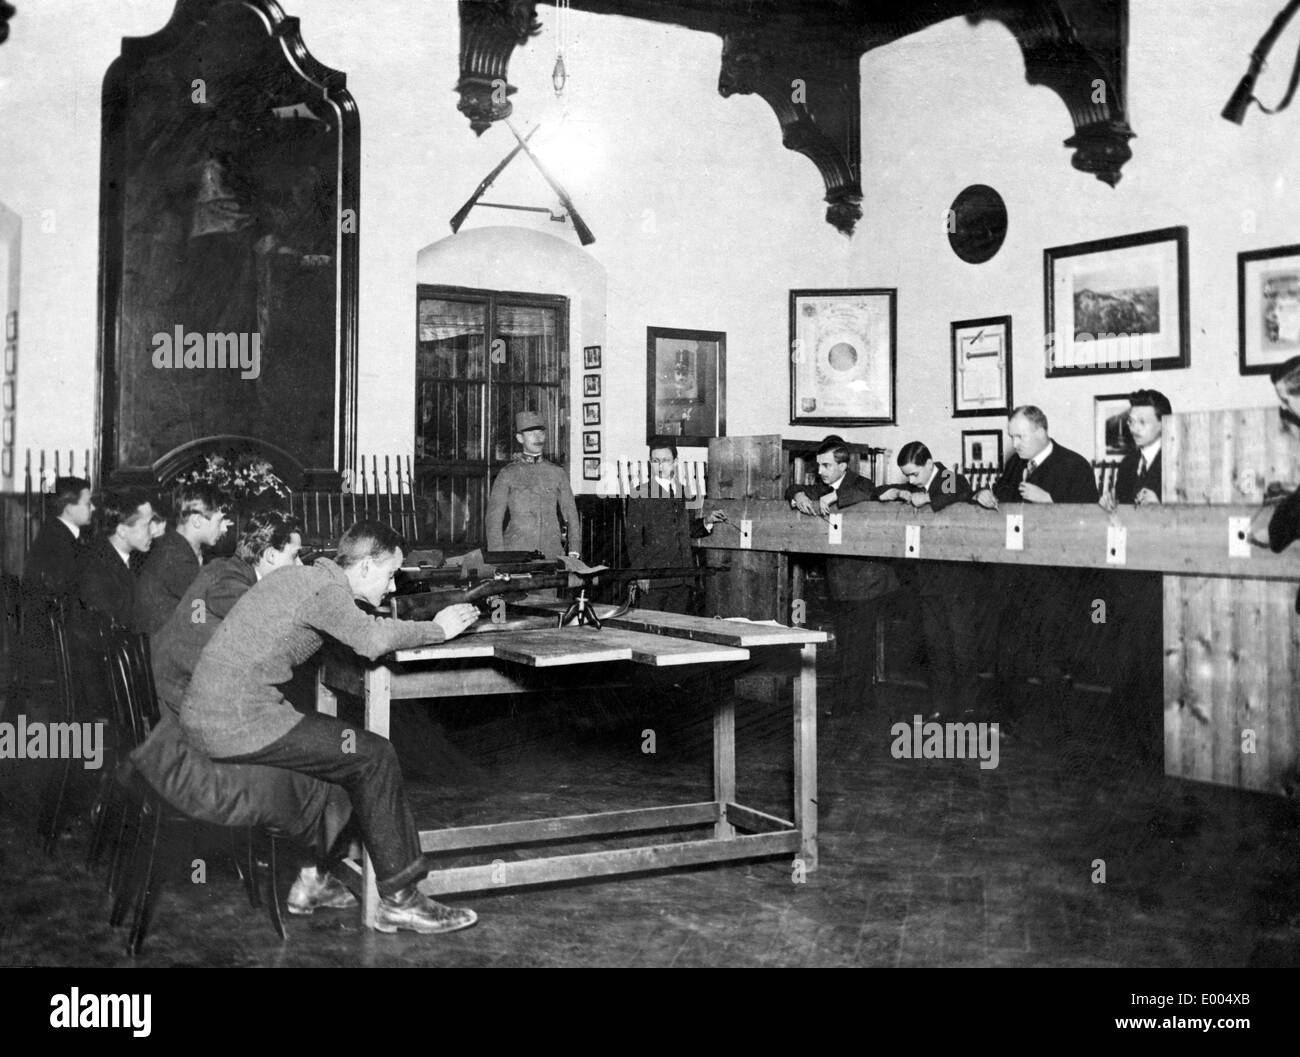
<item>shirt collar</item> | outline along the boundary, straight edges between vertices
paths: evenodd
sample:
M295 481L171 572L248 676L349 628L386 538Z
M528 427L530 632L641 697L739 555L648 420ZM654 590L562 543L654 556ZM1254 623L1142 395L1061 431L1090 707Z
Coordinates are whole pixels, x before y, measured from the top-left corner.
M122 552L110 539L109 545L112 550L123 562L129 569L130 565L130 551Z
M1039 466L1051 455L1054 449L1054 443L1050 441L1046 447L1034 457L1026 463L1026 472Z
M928 480L924 483L923 488L928 491L939 473L939 463L934 463L932 472Z
M664 491L672 491L675 487L676 483L675 480L656 477L655 480Z
M74 538L80 539L80 528L60 514L57 519L59 521L65 525L72 534Z
M839 478L839 479L830 485L831 489L837 493L840 487L847 477L847 472Z
M1154 442L1140 449L1141 456L1145 458L1148 467L1150 467L1161 450L1161 439L1157 438Z

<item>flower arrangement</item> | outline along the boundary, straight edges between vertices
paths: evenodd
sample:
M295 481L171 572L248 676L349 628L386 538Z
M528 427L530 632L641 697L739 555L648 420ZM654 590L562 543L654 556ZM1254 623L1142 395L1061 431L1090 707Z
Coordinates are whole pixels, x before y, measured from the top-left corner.
M176 481L177 486L201 482L207 482L225 492L236 502L244 501L269 494L284 499L290 495L288 487L272 470L270 462L257 456L227 456L210 452L202 464L177 476Z

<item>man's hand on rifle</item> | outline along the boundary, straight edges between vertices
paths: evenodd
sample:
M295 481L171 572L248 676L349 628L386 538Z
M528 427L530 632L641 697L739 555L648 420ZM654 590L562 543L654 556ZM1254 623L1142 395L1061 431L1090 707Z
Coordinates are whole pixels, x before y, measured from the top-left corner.
M433 622L439 625L443 632L446 640L453 639L469 628L480 616L478 609L471 603L459 603L447 607L439 611L433 618Z

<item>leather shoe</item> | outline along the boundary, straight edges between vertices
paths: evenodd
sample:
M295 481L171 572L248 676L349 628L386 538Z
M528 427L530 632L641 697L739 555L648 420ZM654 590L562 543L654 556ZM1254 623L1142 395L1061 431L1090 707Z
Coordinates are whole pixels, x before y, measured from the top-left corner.
M317 909L348 909L358 906L358 900L338 879L327 872L312 879L299 875L290 890L287 901L287 909L291 915L311 915Z
M393 933L401 929L427 934L452 932L472 926L478 920L475 912L465 908L451 908L435 901L421 893L414 885L380 901L375 924L376 930L386 933Z

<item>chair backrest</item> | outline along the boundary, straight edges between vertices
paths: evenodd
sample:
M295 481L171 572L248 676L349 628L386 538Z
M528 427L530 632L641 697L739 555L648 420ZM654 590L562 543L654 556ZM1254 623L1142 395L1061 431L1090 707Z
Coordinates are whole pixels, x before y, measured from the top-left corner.
M53 600L48 603L47 617L51 633L51 642L54 653L56 676L56 684L64 715L69 722L74 721L76 717L76 698L75 694L76 680L73 673L66 604Z
M151 670L147 636L133 633L114 625L106 628L101 626L101 634L105 645L106 675L120 730L129 740L132 748L142 744L158 721L159 716L158 703Z

